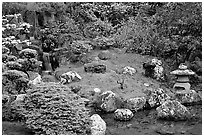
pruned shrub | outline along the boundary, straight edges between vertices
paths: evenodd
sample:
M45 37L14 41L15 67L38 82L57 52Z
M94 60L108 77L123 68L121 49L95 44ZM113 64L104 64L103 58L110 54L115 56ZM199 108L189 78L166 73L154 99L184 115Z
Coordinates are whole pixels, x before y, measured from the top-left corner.
M38 55L36 50L31 49L27 48L28 49L23 49L23 50L19 52L20 57L23 58L37 58Z
M72 92L65 86L51 82L40 84L34 88L29 90L28 94L25 98L24 103L18 106L19 113L21 113L25 119L25 123L29 129L33 130L37 134L56 135L65 134L63 135L74 134L89 134L90 130L89 110L86 109L83 100L77 95Z

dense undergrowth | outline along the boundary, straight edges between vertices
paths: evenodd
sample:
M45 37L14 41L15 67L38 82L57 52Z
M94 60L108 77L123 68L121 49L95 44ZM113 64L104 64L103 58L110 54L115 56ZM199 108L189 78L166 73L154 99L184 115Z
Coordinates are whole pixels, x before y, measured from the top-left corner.
M43 29L39 32L37 34L44 44L44 50L50 51L54 48L61 47L68 47L73 41L82 40L90 41L92 44L96 43L101 46L101 42L94 40L98 38L105 43L110 43L110 46L119 47L128 47L127 52L134 52L146 55L151 55L164 58L165 59L172 59L173 63L177 66L182 62L188 61L191 62L195 61L195 58L201 60L202 24L201 3L161 3L147 2L141 3L127 2L109 2L69 3L65 2L57 3L50 3L3 3L3 14L18 13L24 13L23 16L25 20L29 21L27 11L35 11L36 14L49 13L54 13L54 20L43 24L38 22L39 26L38 30L46 27L50 29ZM44 20L42 17L37 20ZM32 9L28 8L32 5ZM9 4L9 8L7 8Z

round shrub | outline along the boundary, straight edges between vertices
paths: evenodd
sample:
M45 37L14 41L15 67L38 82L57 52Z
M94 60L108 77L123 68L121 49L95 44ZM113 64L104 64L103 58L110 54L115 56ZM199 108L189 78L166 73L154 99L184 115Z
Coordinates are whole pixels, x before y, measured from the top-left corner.
M2 54L2 62L7 63L5 62L12 61L16 61L17 59L17 57L13 55Z
M8 70L6 71L1 75L4 76L7 78L9 78L7 79L12 81L17 79L21 77L28 78L27 74L21 71L15 70Z
M16 70L14 69L18 70L21 70L22 69L22 65L17 62L13 61L10 61L6 63L6 67L10 69L11 70Z
M17 61L15 61L22 65L22 70L27 71L29 68L31 64L27 58L23 59L17 59Z
M28 93L23 103L17 107L19 107L19 113L21 113L25 119L25 122L28 128L32 130L37 134L56 135L65 134L63 135L74 134L90 134L90 127L89 110L85 108L85 104L81 98L81 97L71 92L67 86L62 85L52 82L44 83L39 84L33 89L28 90Z
M37 58L38 55L36 50L31 49L27 48L25 49L23 49L23 50L19 52L20 57L23 58Z
M2 92L6 94L12 95L16 95L20 93L24 93L27 91L25 91L27 87L28 82L29 82L27 74L24 73L24 72L16 70L8 70L4 72L3 71L2 80Z

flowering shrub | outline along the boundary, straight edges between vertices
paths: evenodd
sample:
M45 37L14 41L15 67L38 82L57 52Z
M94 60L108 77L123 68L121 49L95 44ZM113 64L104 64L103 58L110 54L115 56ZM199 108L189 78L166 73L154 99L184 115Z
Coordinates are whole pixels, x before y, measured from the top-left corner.
M27 127L33 130L37 134L56 135L65 134L63 135L74 134L89 134L90 127L89 112L85 107L84 103L79 96L73 93L65 86L61 85L52 82L50 83L46 83L37 85L34 89L30 89L28 94L25 98L24 102L18 107L19 113L22 114L25 119Z

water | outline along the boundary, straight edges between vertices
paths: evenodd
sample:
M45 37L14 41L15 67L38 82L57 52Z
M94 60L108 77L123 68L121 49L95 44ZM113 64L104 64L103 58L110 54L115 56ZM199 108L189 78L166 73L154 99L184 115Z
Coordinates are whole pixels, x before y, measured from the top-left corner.
M196 134L201 135L202 133L202 105L198 105L194 106L189 106L188 108L192 114L193 118L189 120L185 121L169 121L161 120L157 119L156 109L150 110L146 110L135 113L133 119L129 120L131 121L123 122L114 120L113 115L114 114L100 114L100 115L104 120L106 123L107 128L106 133L108 135L155 135L160 134L179 135L183 134L190 135L190 134L194 135Z

